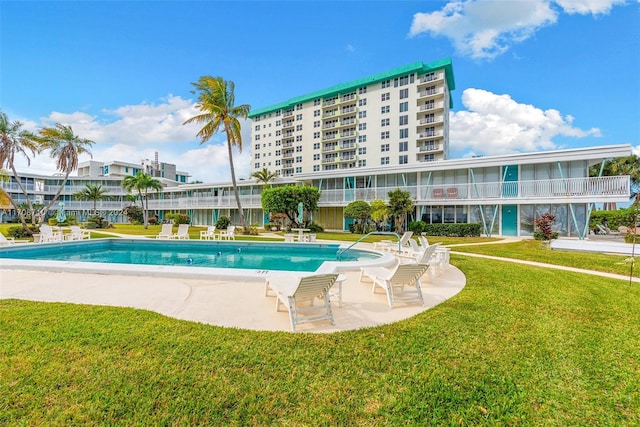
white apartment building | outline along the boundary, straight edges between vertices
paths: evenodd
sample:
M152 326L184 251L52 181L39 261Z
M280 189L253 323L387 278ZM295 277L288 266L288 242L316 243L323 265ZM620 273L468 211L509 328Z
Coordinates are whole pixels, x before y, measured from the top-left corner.
M281 103L252 111L249 117L253 120L251 137L252 159L252 172L265 168L285 178L315 172L383 166L400 167L448 159L448 120L451 103L450 91L454 89L453 69L449 58L426 64L418 62L290 99Z

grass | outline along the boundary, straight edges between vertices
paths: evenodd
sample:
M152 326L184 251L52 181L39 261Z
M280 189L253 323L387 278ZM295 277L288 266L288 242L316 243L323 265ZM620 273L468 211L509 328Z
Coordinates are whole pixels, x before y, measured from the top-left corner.
M540 262L551 264L624 275L629 275L630 263L624 261L630 258L629 256L614 255L578 252L574 251L553 250L543 247L540 241L532 240L523 240L518 242L489 245L476 245L451 247L454 251L475 253L494 256ZM640 267L635 267L633 277L640 277ZM640 256L640 245L636 250Z
M91 424L96 425L374 425L640 425L640 286L612 279L455 255L451 261L467 275L467 287L454 298L415 317L391 325L335 334L291 334L227 329L172 319L142 310L0 299L0 425L47 425Z

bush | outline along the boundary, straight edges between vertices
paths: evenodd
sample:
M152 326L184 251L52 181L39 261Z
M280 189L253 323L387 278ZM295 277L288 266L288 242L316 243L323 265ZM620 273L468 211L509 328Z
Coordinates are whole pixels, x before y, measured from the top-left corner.
M132 224L143 224L143 210L139 206L135 205L131 205L122 209L122 212L128 219Z
M435 224L425 224L423 231L426 234L430 236L457 237L479 237L481 234L482 228L480 224L474 223L457 223L447 224L437 223Z
M408 225L408 230L411 231L415 234L419 234L423 232L425 232L427 224L423 221L410 221Z
M164 215L166 216L164 217L169 220L173 220L173 224L177 226L177 225L182 224L190 224L190 218L188 215L180 213L172 213ZM150 219L148 223L151 223Z
M245 235L250 235L255 236L259 235L257 224L253 224L249 226L246 226L242 233Z
M113 225L107 221L102 217L98 216L94 216L92 217L88 217L86 225L85 223L85 228L90 229L102 229L113 228Z
M558 233L552 231L552 227L555 221L556 217L554 214L548 213L543 213L537 218L535 220L536 231L534 231L534 239L539 240L548 240L557 239Z
M17 239L27 238L32 237L32 233L39 233L39 227L30 225L28 227L30 232L26 231L22 226L14 227L10 227L7 232L8 236Z
M231 220L229 217L225 216L221 216L217 221L215 225L216 225L216 228L220 230L223 229L227 229L230 224L231 226Z
M311 233L317 233L324 232L324 231L323 227L322 227L316 223L310 223L307 228L309 229Z

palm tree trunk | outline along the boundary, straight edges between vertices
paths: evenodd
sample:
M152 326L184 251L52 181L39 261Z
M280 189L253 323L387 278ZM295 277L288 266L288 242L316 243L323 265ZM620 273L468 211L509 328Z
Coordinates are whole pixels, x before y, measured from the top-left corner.
M51 207L59 197L63 190L69 175L70 175L71 170L67 171L63 180L57 192L54 197L45 208L41 211L42 215L41 217L43 220L46 214L46 213Z
M35 212L28 193L22 184L20 180L14 165L13 162L10 165L15 180L22 192L25 197L30 214L31 213L32 222L35 226ZM24 230L30 232L29 228L28 228L24 214L17 206L14 201L14 206L21 220L22 225ZM10 196L9 198L13 203L13 200Z
M24 214L15 201L10 195L10 194L0 187L0 190L4 195L16 211L18 213L23 229L30 234L31 234L31 230L28 228Z
M234 190L235 197L243 231L246 229L246 223L240 200L237 186L236 181L234 165L232 154L231 143L228 138L229 138L230 133L227 128L227 145L230 164L230 169L232 181L232 185Z
M148 204L146 191L144 196L144 198L141 190L139 190L140 200L141 198L141 204L143 208L143 223L144 229L148 229Z

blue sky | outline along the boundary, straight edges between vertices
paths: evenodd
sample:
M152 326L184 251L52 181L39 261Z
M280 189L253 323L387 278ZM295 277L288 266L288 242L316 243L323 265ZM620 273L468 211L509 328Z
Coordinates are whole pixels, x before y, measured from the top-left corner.
M230 180L223 133L201 146L195 136L197 129L181 123L195 113L191 82L206 74L221 76L236 83L236 102L260 108L297 96L418 61L429 62L451 57L456 83L450 128L451 158L626 143L640 155L640 2L633 0L537 0L381 1L234 1L0 1L0 110L31 129L62 123L72 126L76 134L95 141L92 151L95 160L122 160L136 163L159 152L160 160L173 163L203 182ZM250 125L243 128L245 150L234 157L239 178L250 174ZM55 164L44 153L33 159L29 171L55 173Z

